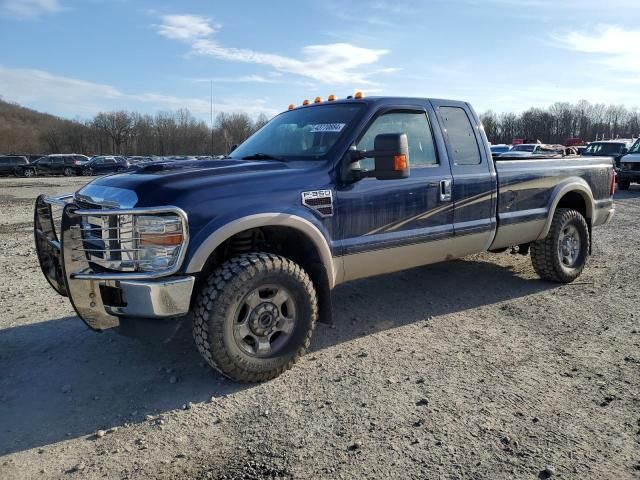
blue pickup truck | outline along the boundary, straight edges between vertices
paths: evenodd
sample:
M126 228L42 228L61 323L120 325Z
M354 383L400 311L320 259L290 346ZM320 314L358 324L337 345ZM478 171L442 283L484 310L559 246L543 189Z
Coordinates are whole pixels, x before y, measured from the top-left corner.
M567 283L579 277L590 253L593 227L606 223L613 217L615 174L610 158L493 159L480 121L468 102L415 98L356 98L308 103L281 113L222 160L149 163L134 171L97 178L72 195L53 198L40 195L35 206L35 239L42 271L56 292L68 296L80 318L93 330L117 328L125 333L148 336L160 331L170 334L187 318L191 323L196 346L209 364L227 377L241 381L268 381L292 366L308 347L316 321L332 323L331 292L339 283L452 259L484 251L499 252L515 246L522 255L530 254L535 271L545 280Z

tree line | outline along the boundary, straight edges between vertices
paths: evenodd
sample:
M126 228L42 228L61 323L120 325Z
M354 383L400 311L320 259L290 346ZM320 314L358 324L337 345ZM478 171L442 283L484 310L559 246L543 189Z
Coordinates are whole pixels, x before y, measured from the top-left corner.
M244 113L218 113L212 126L193 116L187 108L174 111L162 111L153 115L124 111L102 112L87 120L67 120L27 109L18 105L0 101L0 153L26 153L37 154L60 153L143 155L207 155L227 153L234 144L239 144L269 120L263 113L255 119Z
M157 113L153 116L134 112L120 111L99 113L93 119L82 122L76 122L44 131L44 138L47 150L53 153L68 152L95 154L147 155L211 155L227 153L234 144L239 144L268 121L264 113L255 120L243 113L218 113L212 129L206 122L197 119L185 108L173 112L165 111Z
M580 138L586 141L601 139L634 138L640 136L640 110L636 107L630 108L620 105L591 104L584 99L577 103L559 102L554 104L547 108L531 108L521 113L502 113L498 114L490 110L480 115L488 139L493 143L511 143L513 138L521 138L527 141L534 141L539 140L544 143L557 144L563 144L569 138Z
M218 113L212 127L205 122L196 118L186 109L159 112L154 115L126 111L102 112L87 120L69 120L42 113L0 100L0 153L30 153L35 154L66 153L141 155L206 155L227 153L233 144L239 144L269 120L263 113L255 119L244 113ZM496 113L489 110L480 116L488 138L493 143L510 143L515 138L562 145L567 138L581 138L587 141L598 139L630 138L640 136L640 112L637 107L630 108L620 105L591 104L583 99L575 104L560 101L547 108L531 108L521 113Z

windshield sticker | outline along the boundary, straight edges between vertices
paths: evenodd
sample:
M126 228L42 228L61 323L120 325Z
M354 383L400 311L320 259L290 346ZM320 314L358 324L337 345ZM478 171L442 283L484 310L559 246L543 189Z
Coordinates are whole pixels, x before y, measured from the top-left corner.
M343 123L328 123L326 124L314 124L310 125L310 132L314 133L315 132L341 132L343 128L347 125Z

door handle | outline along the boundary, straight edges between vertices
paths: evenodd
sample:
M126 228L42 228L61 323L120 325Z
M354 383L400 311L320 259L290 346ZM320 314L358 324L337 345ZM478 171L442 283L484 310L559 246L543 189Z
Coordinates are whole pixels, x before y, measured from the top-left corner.
M444 180L440 180L440 190L439 195L440 201L450 201L451 199L451 180L449 179L442 179Z

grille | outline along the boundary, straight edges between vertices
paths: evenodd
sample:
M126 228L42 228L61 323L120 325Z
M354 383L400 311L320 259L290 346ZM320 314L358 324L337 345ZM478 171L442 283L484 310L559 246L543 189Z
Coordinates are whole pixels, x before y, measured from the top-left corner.
M134 235L134 219L132 215L117 215L97 216L84 216L81 224L82 240L82 250L89 262L107 269L123 271L136 271L139 249L137 245L137 239Z

